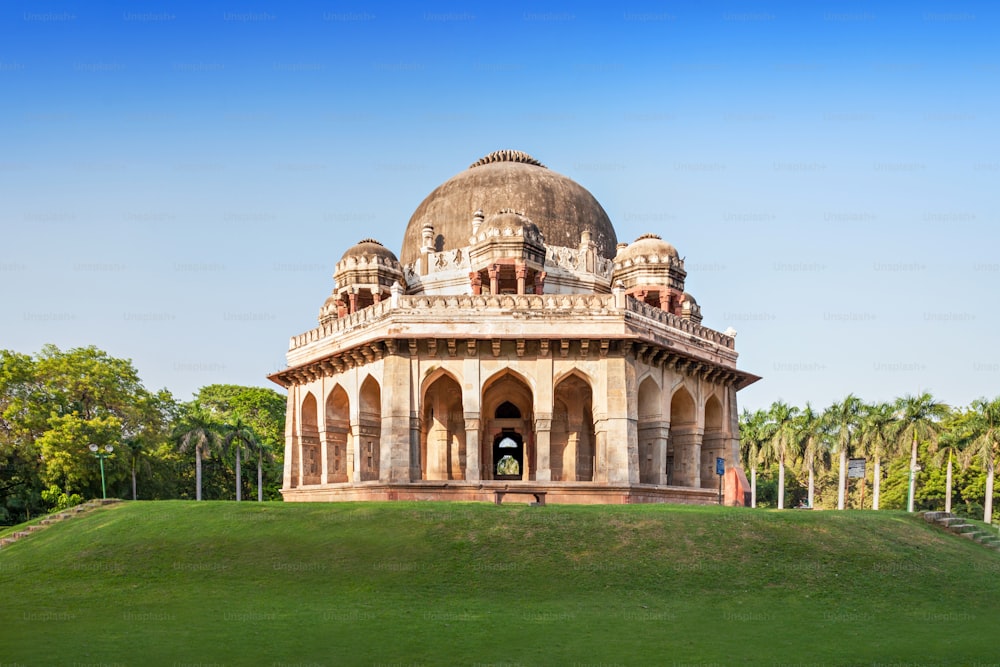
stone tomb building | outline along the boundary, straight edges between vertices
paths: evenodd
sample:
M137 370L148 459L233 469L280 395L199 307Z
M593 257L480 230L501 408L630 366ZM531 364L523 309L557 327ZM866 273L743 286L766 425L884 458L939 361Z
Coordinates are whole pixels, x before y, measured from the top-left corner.
M518 151L498 151L481 159L437 188L417 208L406 227L399 257L377 241L367 238L346 251L336 266L333 291L320 310L318 327L291 338L286 369L269 376L288 390L283 496L287 501L395 499L493 500L495 489L542 489L556 503L717 502L716 457L726 459L725 501L742 504L747 483L739 464L736 392L759 378L737 369L734 337L702 326L701 308L685 288L684 261L672 245L651 233L621 244L605 210L585 188Z

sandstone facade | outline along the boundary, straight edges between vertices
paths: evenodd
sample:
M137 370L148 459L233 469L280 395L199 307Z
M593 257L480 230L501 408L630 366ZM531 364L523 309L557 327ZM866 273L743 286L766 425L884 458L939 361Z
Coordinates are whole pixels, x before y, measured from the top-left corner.
M613 226L599 203L581 186L517 151L500 151L483 158L432 192L416 211L404 233L403 262L376 240L365 239L347 251L336 265L334 290L320 312L319 327L291 338L287 367L270 378L289 389L283 493L286 500L428 499L493 500L496 488L545 490L549 502L717 502L716 458L724 458L726 502L742 504L746 481L739 465L736 391L759 378L737 369L733 337L702 326L700 306L684 289L685 265L673 245L647 233L631 244L618 244Z

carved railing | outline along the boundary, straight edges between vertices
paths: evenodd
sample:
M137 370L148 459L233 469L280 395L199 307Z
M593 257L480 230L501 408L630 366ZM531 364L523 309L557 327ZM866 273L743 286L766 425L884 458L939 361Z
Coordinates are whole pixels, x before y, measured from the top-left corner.
M543 314L575 314L604 315L622 312L615 307L616 294L544 294L533 295L398 295L295 336L290 339L290 349L293 350L328 337L368 326L382 320L392 313L419 312L429 316L454 319L458 311L488 314L519 312ZM691 335L733 349L734 342L731 337L671 314L627 296L625 300L626 311Z
M647 318L661 323L672 328L681 330L696 337L710 341L730 349L734 349L734 339L722 333L667 312L638 300L630 296L626 296L626 309L631 312L639 314Z

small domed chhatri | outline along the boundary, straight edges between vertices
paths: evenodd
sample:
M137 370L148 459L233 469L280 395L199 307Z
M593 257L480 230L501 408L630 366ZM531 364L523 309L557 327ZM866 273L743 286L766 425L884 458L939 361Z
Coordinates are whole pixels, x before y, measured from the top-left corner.
M286 500L447 499L501 502L504 498L567 503L717 502L717 461L722 463L726 503L744 504L749 486L739 464L736 392L760 378L738 369L733 337L703 326L700 306L685 289L686 271L676 248L656 234L644 234L630 244L620 244L607 213L586 189L521 151L503 150L488 154L437 188L418 206L405 229L400 257L370 237L346 250L334 270L334 287L319 313L319 327L291 338L286 368L269 377L289 390L283 494Z

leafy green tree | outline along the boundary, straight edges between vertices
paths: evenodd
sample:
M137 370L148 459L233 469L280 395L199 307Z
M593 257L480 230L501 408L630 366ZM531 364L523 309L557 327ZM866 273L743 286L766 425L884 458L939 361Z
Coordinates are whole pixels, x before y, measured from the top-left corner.
M956 460L961 461L962 453L969 445L975 437L975 413L971 410L953 410L942 424L942 429L937 440L932 446L934 457L933 462L935 466L940 467L942 462L946 462L946 473L944 497L945 501L945 511L950 513L952 509L953 491L953 465Z
M196 474L196 500L202 500L202 462L211 454L219 450L223 441L222 425L205 411L192 406L182 417L177 427L176 434L181 452L193 451L195 456Z
M241 418L237 417L231 422L225 426L224 445L226 450L232 452L235 456L236 486L236 501L240 502L242 498L242 455L244 451L253 454L261 454L262 447L253 429L243 422ZM262 479L262 458L258 457L258 500L262 499L261 483Z
M882 457L887 455L891 456L898 450L897 441L893 436L896 426L897 419L895 406L890 403L863 404L861 411L859 429L859 444L866 457L874 457L873 488L872 509L878 510L880 503L881 479L881 467Z
M280 499L280 488L282 481L282 471L286 406L287 398L272 389L235 385L216 384L202 387L192 402L210 413L216 420L230 424L239 421L252 432L257 446L247 453L256 454L258 459L258 498Z
M798 408L792 407L781 401L777 401L771 405L768 415L768 421L772 426L768 438L762 442L760 454L765 463L775 463L778 467L777 509L784 509L785 481L785 467L788 456L797 454L799 440L796 431L796 417L798 413Z
M916 396L908 394L896 400L896 405L898 422L895 431L900 446L910 448L911 456L907 511L914 512L914 500L917 471L918 441L922 440L930 444L934 442L941 428L940 420L948 416L949 409L947 405L934 399L928 391Z
M833 438L834 448L837 452L839 457L838 497L837 505L839 510L843 510L845 506L846 488L847 458L852 454L861 417L862 401L851 393L840 402L832 404L825 412L824 416Z
M802 461L808 473L808 482L807 503L810 508L815 508L815 481L817 464L825 467L829 465L829 448L822 415L815 412L808 401L804 409L797 415L795 427L798 441L798 448L801 453Z
M986 471L986 483L983 495L984 501L984 521L991 524L994 489L994 474L997 458L1000 453L1000 398L989 400L982 398L972 402L974 436L963 454L963 459L967 464L976 459Z
M739 421L741 455L745 469L749 467L751 471L751 507L757 507L757 471L761 450L765 442L770 439L773 426L770 422L768 413L762 409L751 413L744 408Z

